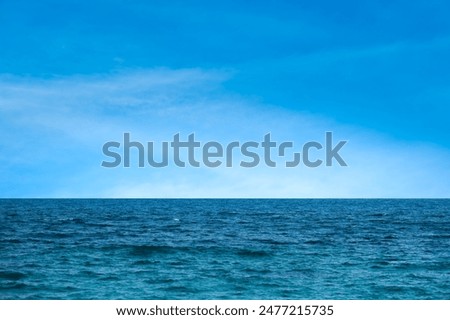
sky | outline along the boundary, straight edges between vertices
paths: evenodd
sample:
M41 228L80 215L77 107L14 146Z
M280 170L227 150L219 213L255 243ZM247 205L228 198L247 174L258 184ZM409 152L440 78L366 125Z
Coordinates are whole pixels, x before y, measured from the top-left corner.
M450 40L449 4L445 1L229 1L44 1L0 0L0 197L79 197L162 198L195 197L272 198L373 198L450 197L450 192ZM292 141L299 149L307 141L324 141L326 131L332 131L336 141L347 140L341 154L349 166L285 168L282 164L273 169L262 164L254 168L199 167L133 168L105 168L100 165L106 158L101 150L106 141L123 141L123 132L129 132L134 140L144 143L170 141L177 132L184 139L193 132L201 142L260 141L268 132L277 142Z

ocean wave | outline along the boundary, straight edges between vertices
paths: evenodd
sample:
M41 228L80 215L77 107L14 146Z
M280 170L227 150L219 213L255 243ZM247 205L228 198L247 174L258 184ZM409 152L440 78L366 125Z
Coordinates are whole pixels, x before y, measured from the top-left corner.
M20 280L26 278L26 274L22 273L23 272L11 271L0 271L0 279L7 280L15 281Z

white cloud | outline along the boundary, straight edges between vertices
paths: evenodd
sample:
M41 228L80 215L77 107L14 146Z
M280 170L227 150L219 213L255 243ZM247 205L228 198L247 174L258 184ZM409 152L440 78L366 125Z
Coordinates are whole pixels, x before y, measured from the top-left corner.
M0 117L5 124L0 131L4 139L0 142L2 175L9 178L0 185L3 196L112 197L380 197L450 197L449 152L436 146L397 141L383 135L322 118L267 105L226 91L221 85L231 74L221 71L156 69L133 71L106 75L69 77L48 80L12 77L0 77ZM132 138L141 142L171 140L175 133L180 132L183 138L194 131L199 141L215 140L226 143L236 140L243 142L250 140L260 141L266 133L271 132L273 139L279 142L292 140L298 151L304 142L311 140L323 142L325 131L333 131L337 140L350 140L341 153L350 167L290 168L269 168L261 164L256 168L177 168L173 166L161 169L151 168L123 168L105 169L99 165L105 158L101 153L102 144L109 140L121 140L123 132L131 132ZM18 181L25 170L28 177L27 184Z

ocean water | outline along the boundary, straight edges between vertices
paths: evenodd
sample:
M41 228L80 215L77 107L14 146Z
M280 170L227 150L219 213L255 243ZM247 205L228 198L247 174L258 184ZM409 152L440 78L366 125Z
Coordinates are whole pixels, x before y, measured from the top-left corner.
M197 199L175 200L15 200L1 199L0 207L0 299L450 299L450 200L243 200L229 199L201 200Z

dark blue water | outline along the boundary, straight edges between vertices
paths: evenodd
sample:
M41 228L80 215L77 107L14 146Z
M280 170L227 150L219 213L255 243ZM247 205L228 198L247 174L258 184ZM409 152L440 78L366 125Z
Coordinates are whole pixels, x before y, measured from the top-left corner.
M0 299L450 299L450 200L0 200Z

